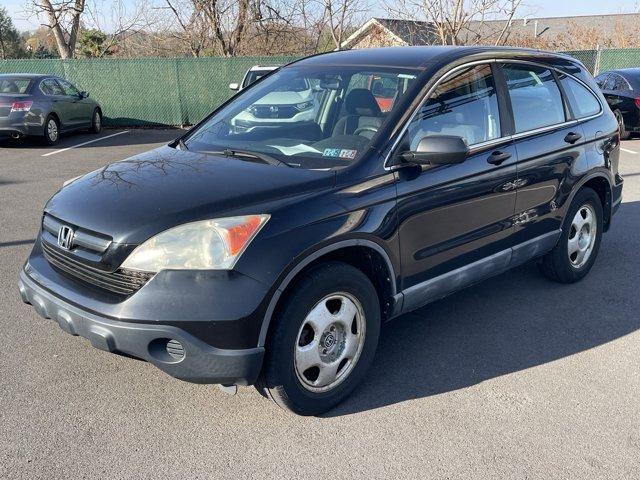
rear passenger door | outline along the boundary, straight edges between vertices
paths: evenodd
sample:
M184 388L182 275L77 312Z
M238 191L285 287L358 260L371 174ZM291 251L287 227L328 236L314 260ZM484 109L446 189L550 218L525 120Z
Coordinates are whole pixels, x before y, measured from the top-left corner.
M527 242L524 248L514 250L514 262L518 262L519 253L523 262L536 249L543 249L554 245L561 228L563 219L560 208L567 194L566 185L571 183L571 176L578 174L580 169L587 168L585 158L585 134L581 125L572 119L571 113L562 93L558 77L555 70L537 64L521 63L502 63L500 67L504 75L514 123L514 139L518 157L518 187L516 201L515 231L514 238L517 245Z
M459 136L465 140L471 153L462 164L431 166L409 166L399 169L397 183L399 227L405 308L409 310L420 306L451 287L461 286L472 274L492 272L506 267L508 263L513 231L510 221L515 209L516 154L503 119L504 101L498 96L491 63L462 68L441 82L410 123L396 150L400 152L414 150L422 138L435 135ZM452 273L475 263L479 267L472 272Z
M61 122L62 129L70 128L68 127L73 124L73 115L71 107L68 104L67 98L64 91L54 78L46 78L40 82L40 89L45 96L52 102L52 109L58 116Z

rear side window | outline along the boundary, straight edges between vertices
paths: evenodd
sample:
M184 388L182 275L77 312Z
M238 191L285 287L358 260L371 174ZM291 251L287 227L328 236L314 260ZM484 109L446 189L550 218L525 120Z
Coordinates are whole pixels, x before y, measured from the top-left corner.
M516 134L562 123L566 121L563 99L553 74L551 70L541 67L530 65L508 64L502 66L504 72L511 101Z
M435 91L421 108L418 114L411 122L407 131L409 145L404 147L415 151L420 140L426 136L440 135L455 136L463 138L469 146L496 139L501 136L497 93L490 65L479 65L467 68L439 84Z
M62 89L56 81L52 79L46 79L41 82L40 87L41 91L46 95L64 95L64 91Z
M5 78L0 78L0 94L24 94L28 92L31 80L23 78L3 77Z
M562 75L560 80L567 97L572 110L576 118L583 118L600 113L601 109L600 103L592 92L586 87L574 79L565 75Z

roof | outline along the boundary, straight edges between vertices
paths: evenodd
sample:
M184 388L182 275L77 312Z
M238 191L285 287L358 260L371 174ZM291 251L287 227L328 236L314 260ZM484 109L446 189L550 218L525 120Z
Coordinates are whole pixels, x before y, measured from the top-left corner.
M335 51L311 56L292 63L292 65L324 65L328 66L335 65L363 65L422 69L435 62L452 62L458 59L472 55L486 54L489 58L500 55L511 56L518 54L529 57L542 55L558 57L562 55L517 47L458 46L406 46L404 47L386 47Z
M537 36L549 41L557 40L562 37L570 36L573 28L577 27L583 30L592 30L612 34L617 30L625 32L638 31L640 24L640 13L626 14L594 15L561 17L533 17L511 20L508 29L509 36L525 37L530 36ZM441 43L431 22L373 17L343 42L342 48L350 48L378 28L382 28L400 44L409 45L427 45ZM477 43L478 39L497 37L507 24L508 20L491 20L482 22L471 22L468 29L461 33L461 38L469 43Z
M50 77L54 75L51 75L40 74L22 73L1 73L0 77L6 77L35 79L37 78Z

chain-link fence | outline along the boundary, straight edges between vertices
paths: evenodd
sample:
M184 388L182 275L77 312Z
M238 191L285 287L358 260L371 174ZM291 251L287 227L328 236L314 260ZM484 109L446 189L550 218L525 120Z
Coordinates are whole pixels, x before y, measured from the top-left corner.
M115 126L176 125L195 124L234 93L228 88L230 82L241 82L246 71L252 66L260 64L265 65L283 64L292 61L293 57L275 57L240 57L232 58L212 57L193 59L161 59L153 58L131 59L82 59L64 60L54 59L32 60L10 60L0 61L0 73L40 73L60 76L68 79L82 90L88 91L103 107L106 124Z
M60 76L69 79L81 89L88 91L103 107L106 123L111 126L184 125L196 123L233 94L228 87L229 83L241 81L247 69L254 65L269 65L289 63L294 57L273 56L269 57L236 57L232 58L212 57L193 59L162 59L152 58L130 59L82 59L4 60L0 61L0 73L40 73ZM564 52L580 60L595 75L609 69L640 66L640 49L612 49Z

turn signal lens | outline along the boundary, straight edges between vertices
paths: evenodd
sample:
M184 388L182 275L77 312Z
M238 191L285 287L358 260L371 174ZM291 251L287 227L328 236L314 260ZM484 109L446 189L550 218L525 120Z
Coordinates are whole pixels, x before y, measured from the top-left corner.
M17 101L12 103L11 113L16 112L29 112L33 104L33 101Z

